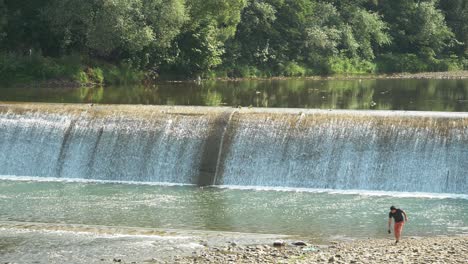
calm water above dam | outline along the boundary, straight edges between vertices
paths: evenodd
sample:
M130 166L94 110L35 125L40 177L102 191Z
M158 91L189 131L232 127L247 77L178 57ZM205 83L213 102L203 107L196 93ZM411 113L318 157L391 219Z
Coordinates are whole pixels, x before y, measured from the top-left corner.
M193 82L171 83L158 84L153 87L129 86L98 88L53 89L23 88L0 88L0 101L51 102L74 103L134 104L175 105L214 106L238 106L298 108L346 109L401 110L440 111L468 111L468 79L441 80L425 79L391 79L365 80L315 80L292 79L288 80L244 81L235 82L209 81L198 83Z

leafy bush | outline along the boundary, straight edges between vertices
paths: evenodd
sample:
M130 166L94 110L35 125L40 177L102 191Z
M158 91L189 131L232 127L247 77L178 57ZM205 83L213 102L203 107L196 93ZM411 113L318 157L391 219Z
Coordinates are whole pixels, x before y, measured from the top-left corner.
M437 64L435 65L436 71L452 71L463 70L464 66L463 65L463 61L461 60L456 56L450 56L449 58L441 59L442 60L437 60Z
M31 55L20 55L13 53L0 53L0 81L2 84L23 83L53 79L76 79L77 75L79 78L80 65L80 61L79 57L73 56L67 56L59 59L47 57L44 57L38 53Z
M77 81L82 85L84 85L90 82L89 81L87 74L83 71L80 70L74 77L73 79Z
M422 57L415 54L384 54L378 58L377 62L378 68L378 72L386 73L403 72L410 72L412 73L430 71L452 71L461 70L464 68L463 61L456 56L451 56L447 58L443 58L439 59L434 57L433 55L429 56L423 56L426 54L422 54Z
M204 73L203 78L211 80L213 80L217 78L227 78L227 72L225 70L217 69L215 70L209 70L205 75Z
M367 74L374 73L376 69L376 65L370 61L353 58L349 58L342 56L336 56L330 58L327 63L326 68L326 73L329 74Z
M291 62L287 63L283 71L283 73L285 76L292 77L301 77L306 75L306 69L295 62Z
M411 73L429 71L429 66L424 61L415 54L384 54L377 59L377 66L378 72L384 73L407 72L413 72Z
M462 60L461 58L461 62L463 69L464 70L468 70L468 58L463 58Z
M104 75L102 69L98 67L94 68L88 68L88 73L89 79L93 81L95 83L101 85L104 83Z
M264 73L254 66L242 65L234 65L236 66L229 67L223 67L223 69L225 68L224 73L226 77L235 78L247 78L264 77L266 73ZM222 77L224 76L219 76Z
M84 67L82 61L79 56L74 55L57 58L45 57L39 54L28 56L11 53L0 53L0 84L8 85L15 83L27 83L37 81L43 81L53 79L60 79L73 80L78 82L82 85L94 84L103 85L104 83L111 84L126 84L141 83L145 76L143 72L130 66L129 64L120 64L118 67L110 64L99 63L95 61L89 61L86 63L93 66Z
M107 84L117 85L128 84L133 84L140 83L144 80L145 76L144 72L140 70L133 68L130 64L123 63L117 66L108 64L102 64L100 68L103 78L103 82Z
M240 73L239 77L256 77L256 75L253 71L252 73L252 67L245 65L244 66L240 66L238 69L239 74Z

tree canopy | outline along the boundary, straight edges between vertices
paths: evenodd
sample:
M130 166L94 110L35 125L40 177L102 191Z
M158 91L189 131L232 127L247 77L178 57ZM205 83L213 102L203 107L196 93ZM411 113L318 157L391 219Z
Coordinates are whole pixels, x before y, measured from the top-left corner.
M463 69L468 67L468 1L462 0L220 0L0 0L0 54L12 53L22 55L38 53L45 57L58 58L72 54L78 55L86 61L99 61L116 65L124 63L136 69L185 77L216 75L234 77L285 75L291 76L313 74L356 73Z

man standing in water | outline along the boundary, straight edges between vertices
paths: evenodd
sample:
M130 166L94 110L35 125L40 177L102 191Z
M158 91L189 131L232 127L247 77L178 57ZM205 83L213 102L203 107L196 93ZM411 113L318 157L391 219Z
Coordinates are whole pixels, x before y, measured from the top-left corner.
M398 243L400 239L404 224L408 219L406 214L403 210L399 209L398 210L395 206L391 206L389 215L388 226L388 232L390 235L391 231L390 229L391 225L391 218L394 218L394 233L396 240L395 244L396 243Z

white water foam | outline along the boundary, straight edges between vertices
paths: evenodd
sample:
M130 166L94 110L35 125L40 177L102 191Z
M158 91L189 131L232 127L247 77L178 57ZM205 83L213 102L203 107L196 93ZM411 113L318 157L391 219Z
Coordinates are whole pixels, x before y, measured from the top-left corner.
M180 240L193 238L193 236L185 234L184 235L178 234L182 230L168 229L161 230L157 229L136 227L116 226L89 225L73 224L44 223L32 222L2 221L0 222L0 231L9 231L14 230L18 233L27 233L36 232L62 234L70 234L88 236L95 236L103 238L117 238L134 237L155 239L163 241L166 240ZM156 232L153 234L143 234L149 232ZM184 230L185 233L190 232ZM156 233L163 233L162 235Z
M463 199L468 200L468 195L462 194L440 193L414 192L377 191L373 190L349 190L327 189L302 188L280 187L256 186L220 185L210 186L211 187L220 189L241 190L264 191L295 192L320 193L368 196L384 196L402 198L419 198L442 199ZM37 182L53 182L76 183L120 184L129 185L139 185L162 186L174 187L175 186L197 186L192 184L183 184L163 182L149 182L127 181L121 181L99 180L91 179L69 178L42 177L22 176L0 175L0 180L10 181Z
M164 186L196 186L192 184L175 183L163 182L149 182L127 181L100 180L94 179L70 178L45 177L23 176L0 175L0 180L9 181L35 182L53 182L76 183L89 183L89 184L93 183L108 184L106 183L113 184L141 185Z
M412 192L379 191L369 190L349 190L327 189L301 188L279 187L255 186L246 186L224 185L214 186L212 187L223 189L242 190L265 191L293 192L323 193L334 194L352 195L371 196L384 196L402 198L420 198L443 199L464 199L468 200L468 195L462 194L440 193Z

